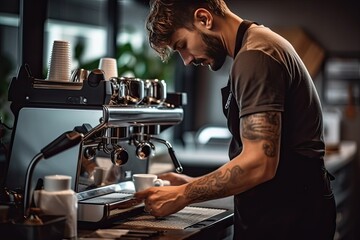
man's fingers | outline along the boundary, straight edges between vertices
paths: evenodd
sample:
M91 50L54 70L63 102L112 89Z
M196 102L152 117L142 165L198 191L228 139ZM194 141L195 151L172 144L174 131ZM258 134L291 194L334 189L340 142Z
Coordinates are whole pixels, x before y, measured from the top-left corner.
M134 194L134 198L139 199L143 199L147 198L148 194L149 194L147 190L142 190L144 191L135 192Z

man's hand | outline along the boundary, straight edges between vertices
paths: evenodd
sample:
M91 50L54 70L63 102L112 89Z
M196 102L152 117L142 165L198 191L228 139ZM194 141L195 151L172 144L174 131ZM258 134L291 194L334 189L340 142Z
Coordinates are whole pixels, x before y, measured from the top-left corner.
M145 211L156 217L164 217L177 212L183 209L188 204L186 198L184 194L185 186L187 185L181 185L179 186L152 187L142 191L138 192L134 194L134 198L140 200L144 200L145 206Z

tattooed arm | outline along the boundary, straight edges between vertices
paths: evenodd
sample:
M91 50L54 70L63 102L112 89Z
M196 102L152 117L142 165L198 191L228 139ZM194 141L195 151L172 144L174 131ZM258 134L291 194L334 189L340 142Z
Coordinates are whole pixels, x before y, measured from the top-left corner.
M236 157L218 169L202 177L195 178L191 182L177 186L170 186L158 188L152 188L135 194L135 198L140 198L145 200L145 207L155 216L165 216L176 212L188 205L194 203L234 195L243 192L273 178L275 175L279 159L281 128L281 112L264 112L250 115L243 117L240 122L240 132L243 145L243 151Z
M276 172L280 149L281 123L281 112L265 112L250 115L243 117L240 122L240 129L241 139L243 143L243 149L242 153L226 164L217 170L194 181L186 186L185 195L191 203L228 196L243 192L257 185L273 178Z

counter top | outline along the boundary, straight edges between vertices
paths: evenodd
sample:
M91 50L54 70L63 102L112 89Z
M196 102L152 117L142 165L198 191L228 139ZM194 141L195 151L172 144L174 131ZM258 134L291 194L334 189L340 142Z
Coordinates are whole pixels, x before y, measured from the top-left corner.
M99 229L79 229L77 239L102 239L106 236L112 236L123 233L125 231L130 231L130 236L125 235L115 239L148 239L147 235L151 235L151 239L158 240L175 240L198 239L216 239L220 240L228 237L232 235L233 216L232 203L232 197L231 197L209 201L197 204L190 205L185 212L190 211L189 208L193 208L192 212L188 212L190 219L186 220L190 222L195 221L191 218L197 218L205 212L208 211L222 211L213 216L197 222L183 229L178 228L173 225L169 227L162 228L158 226L168 226L167 221L169 221L172 225L175 218L186 219L184 213L171 217L157 220L153 219L148 214L141 214L122 220L118 220L105 227L99 227ZM130 238L135 236L133 235L139 235L139 238ZM108 239L114 239L113 237Z
M357 151L357 145L355 141L342 141L339 146L339 151L332 153L328 153L326 154L324 159L325 165L328 171L333 172L334 172L341 168L347 164L354 159Z

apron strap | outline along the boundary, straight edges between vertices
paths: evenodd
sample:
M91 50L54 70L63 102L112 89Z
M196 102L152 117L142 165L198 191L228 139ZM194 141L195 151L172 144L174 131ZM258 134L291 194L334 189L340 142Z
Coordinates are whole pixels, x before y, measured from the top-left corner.
M243 36L247 30L254 22L249 21L245 20L243 20L243 21L240 25L238 29L236 39L236 43L234 53L234 59L235 57L239 51L242 45Z

